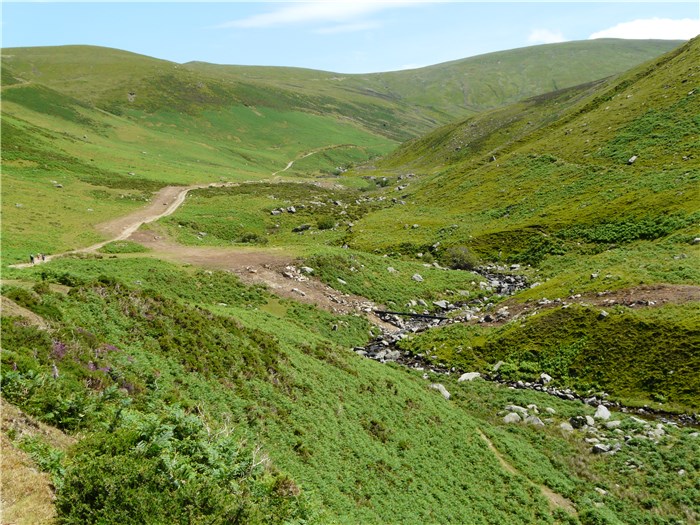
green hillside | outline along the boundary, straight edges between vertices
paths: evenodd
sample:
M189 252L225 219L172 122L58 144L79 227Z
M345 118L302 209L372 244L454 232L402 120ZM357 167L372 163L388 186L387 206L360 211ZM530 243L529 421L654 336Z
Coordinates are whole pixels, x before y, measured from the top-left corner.
M166 108L170 111L195 112L204 108L228 106L232 104L329 114L345 117L376 133L402 140L451 121L456 117L507 104L526 97L572 86L616 74L678 46L681 41L636 41L604 39L533 47L490 54L414 70L364 75L348 75L295 68L223 66L195 62L182 65L113 49L79 46L6 49L3 58L3 66L25 81L42 83L63 93L111 112L119 113L130 107L150 112Z
M659 50L659 43L591 42L532 48L475 59L416 71L347 78L338 92L334 73L172 63L117 51L83 47L3 50L2 100L2 391L3 521L20 523L471 524L691 524L700 521L700 446L696 429L700 397L700 276L698 263L700 102L700 38L613 78L579 77L574 58L590 53L602 63L629 52ZM172 213L97 251L62 254L106 239L103 224L160 202L162 187L198 184ZM461 76L472 67L502 84L493 97L456 99ZM391 333L389 323L366 314L373 308L438 316ZM507 83L494 77L498 64L520 65L526 56L533 68ZM471 116L399 145L398 141L462 111ZM57 256L41 264L10 266L38 252ZM510 278L527 284L510 297L498 288ZM458 381L463 372L481 372L481 377ZM386 358L367 359L378 346Z

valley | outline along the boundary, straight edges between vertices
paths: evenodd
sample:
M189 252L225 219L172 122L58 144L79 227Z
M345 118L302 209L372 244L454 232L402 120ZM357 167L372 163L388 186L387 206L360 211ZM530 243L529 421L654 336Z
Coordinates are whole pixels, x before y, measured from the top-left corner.
M2 74L2 353L3 523L411 523L692 524L700 521L700 439L697 426L700 407L700 158L700 40L683 43L602 40L537 46L404 72L354 76L299 69L166 62L117 50L79 46L4 49ZM590 67L567 68L573 57L597 56Z

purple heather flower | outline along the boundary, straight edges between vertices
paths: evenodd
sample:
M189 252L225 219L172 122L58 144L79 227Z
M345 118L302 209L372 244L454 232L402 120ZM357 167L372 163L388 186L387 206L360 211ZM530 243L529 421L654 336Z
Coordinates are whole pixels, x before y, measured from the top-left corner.
M51 355L56 359L60 360L64 357L67 351L67 345L59 340L53 340L52 345Z

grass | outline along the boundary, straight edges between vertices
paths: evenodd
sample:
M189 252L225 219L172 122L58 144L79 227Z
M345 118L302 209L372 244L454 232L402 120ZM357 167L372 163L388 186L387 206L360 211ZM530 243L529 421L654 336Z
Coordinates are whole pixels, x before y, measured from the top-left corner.
M265 245L295 254L326 284L399 310L440 299L458 303L482 296L475 273L443 269L459 255L466 268L484 260L516 264L538 286L519 293L514 302L627 289L642 284L697 284L697 162L691 150L697 130L689 66L698 62L698 41L618 78L555 92L458 122L408 144L383 160L374 158L450 111L455 67L540 57L511 85L494 78L493 98L474 94L467 112L524 93L517 85L556 55L568 61L596 47L601 65L638 43L596 42L537 48L409 73L346 80L350 90L339 96L332 73L174 64L114 51L83 48L12 50L3 79L3 173L3 254L8 262L97 240L87 227L130 212L163 185L227 180L253 183L191 192L186 204L156 227L181 243L223 246ZM654 427L619 414L620 430L599 428L601 442L622 446L616 455L592 455L587 431L563 433L558 424L595 410L584 404L477 380L470 383L364 359L349 349L366 344L374 331L362 316L340 316L276 297L263 287L246 287L231 273L175 265L144 255L136 243L107 244L107 255L60 258L28 269L4 268L2 295L45 319L48 331L3 311L2 397L20 411L75 437L60 448L48 439L14 440L32 454L33 464L54 476L57 518L63 523L151 521L233 523L671 523L697 521L697 440L690 429L664 425L664 437L649 439ZM502 378L529 381L547 371L556 385L585 393L603 390L626 403L678 411L697 409L697 302L653 308L601 308L583 305L548 309L500 327L453 325L404 338L400 346L457 369L487 371L500 359ZM542 427L503 424L505 405L535 405L547 423ZM81 82L59 79L97 57L89 95ZM383 82L396 102L357 91L358 81ZM542 486L571 500L578 514L551 508ZM45 85L17 81L32 78L31 66L44 72ZM294 161L276 183L259 182ZM449 84L442 92L419 90L435 81ZM442 383L452 395L447 401L430 383ZM136 92L135 102L124 101L126 87ZM491 441L506 467L480 435ZM284 85L302 79L296 91Z

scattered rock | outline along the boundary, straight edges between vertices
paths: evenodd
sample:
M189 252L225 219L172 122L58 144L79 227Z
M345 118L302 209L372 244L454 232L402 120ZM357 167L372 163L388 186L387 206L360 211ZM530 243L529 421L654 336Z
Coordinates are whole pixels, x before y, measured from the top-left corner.
M482 376L479 372L468 372L470 373L465 373L460 376L457 382L470 381Z
M527 415L527 409L523 407L516 405L507 405L505 408L506 411L513 412L518 412L522 414Z
M601 404L602 405L598 405L597 409L593 417L596 419L608 420L611 416L610 411L605 406Z
M422 282L424 281L423 277L419 274L418 275L417 273L412 276L412 280L416 281L417 282Z
M388 273L395 274L393 273L398 273L398 270L390 266L391 267L387 267L387 269Z
M598 316L598 319L601 320L602 320L608 317L609 315L609 313L604 310L602 310Z
M585 417L586 423L587 425L592 427L595 426L595 421L593 417L586 415Z
M597 444L596 444L592 447L591 452L595 454L601 454L610 452L610 446L605 444L599 443Z
M617 428L621 425L621 421L617 420L613 420L615 421L608 421L605 423L605 427L608 429L613 429Z
M449 302L445 300L440 300L438 301L434 301L433 304L438 307L444 309L448 309L449 305Z
M503 422L507 424L514 423L518 423L522 420L519 414L515 412L510 412L503 418Z
M543 373L540 375L540 379L543 384L547 384L552 381L552 377L545 373Z
M567 422L563 422L559 425L561 429L565 431L570 432L574 430L574 428L571 423Z
M632 157L628 159L627 163L628 165L632 165L638 158L638 156L637 155L633 155Z
M337 281L342 285L347 285L347 282L344 280L340 278L337 278Z
M538 417L533 415L530 415L525 418L525 422L528 424L535 426L544 426L544 422Z
M444 386L444 385L443 385L439 383L435 384L431 384L430 387L439 391L447 401L450 399L451 395Z
M571 426L575 429L580 429L586 426L587 424L586 418L583 416L574 416L570 418L569 422Z

